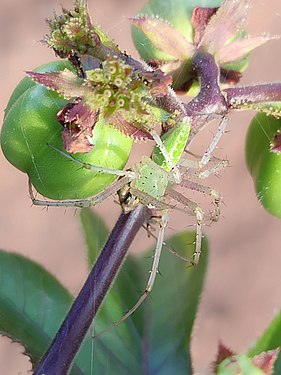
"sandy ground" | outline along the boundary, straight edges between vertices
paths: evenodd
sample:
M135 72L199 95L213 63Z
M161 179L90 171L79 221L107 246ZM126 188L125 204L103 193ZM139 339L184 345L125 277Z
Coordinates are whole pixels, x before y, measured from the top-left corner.
M230 132L222 140L220 153L231 161L231 167L223 172L220 179L215 179L215 186L224 196L223 216L218 224L206 229L211 248L209 270L194 333L192 353L196 370L202 373L214 356L218 339L222 339L228 346L239 352L247 349L260 334L280 307L281 293L279 289L281 256L280 247L281 240L280 221L266 213L260 206L254 194L251 179L246 169L244 159L244 142L247 125L253 113L231 114L229 125ZM77 293L86 277L85 247L79 226L78 216L70 209L52 209L48 211L32 206L28 197L26 176L9 165L1 153L0 158L0 247L26 255L44 265L73 293ZM52 0L48 2L41 0L2 0L0 7L1 85L0 110L2 114L13 88L23 76L25 71L52 60L54 55L38 42L46 32L44 18L52 15L53 9L59 10L59 2ZM145 1L112 0L98 1L89 0L92 17L120 44L121 48L136 56L130 37L129 26L126 17L134 14ZM269 43L254 53L250 67L243 79L244 83L272 81L281 81L280 67L281 43L277 41ZM280 0L269 1L258 0L253 2L249 22L249 30L253 33L268 31L274 34L281 34ZM21 347L5 338L0 338L0 375L26 374L30 367L26 359L20 355ZM118 215L119 208L111 198L97 209L111 228ZM182 219L171 221L171 231L184 229ZM140 251L144 247L137 240L131 251ZM66 7L70 1L60 1ZM212 133L206 128L206 138ZM205 150L198 145L199 152Z

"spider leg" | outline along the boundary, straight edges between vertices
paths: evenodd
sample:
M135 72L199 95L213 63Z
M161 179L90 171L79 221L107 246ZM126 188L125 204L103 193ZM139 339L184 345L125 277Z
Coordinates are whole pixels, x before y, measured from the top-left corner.
M175 200L183 205L190 213L196 217L196 231L195 246L195 250L193 256L193 260L191 263L196 266L199 262L200 257L201 253L201 249L203 233L202 227L203 227L204 218L204 214L203 210L199 207L199 205L189 199L182 194L175 190L171 189L166 192L166 194Z
M131 171L126 171L102 167L83 162L79 160L72 156L72 155L60 150L53 146L49 144L48 145L49 147L53 149L57 152L64 156L64 157L81 166L81 167L92 171L99 172L107 174L112 174L118 176L126 176L130 178L130 179L134 179L137 178L137 174Z
M181 163L180 170L183 176L189 177L190 178L194 178L205 179L220 172L222 170L229 166L229 161L225 159L220 159L213 156L210 160L216 164L213 167L201 170L202 168L200 165L200 161L192 160L183 160Z
M210 160L215 149L220 139L224 133L228 122L228 117L224 116L223 117L221 122L220 122L218 130L213 139L207 150L204 154L199 163L200 167L203 167L207 165Z
M119 325L135 312L138 308L144 301L151 292L152 291L157 274L164 240L164 233L168 223L169 219L168 211L165 210L161 218L160 223L160 227L157 239L156 249L154 254L152 266L147 284L145 289L143 293L133 307L129 309L129 310L122 318L115 322L104 330L96 334L93 338L96 338Z
M129 182L130 182L130 177L123 177L118 180L110 185L101 192L92 197L84 199L76 200L60 200L62 201L40 200L35 198L32 185L29 180L29 192L30 198L33 204L38 206L55 207L65 206L66 207L77 207L81 208L94 206L100 203L118 191L118 190Z
M220 214L220 208L222 201L222 197L220 193L214 189L210 187L185 179L184 178L180 184L180 186L185 187L191 190L192 190L208 195L213 198L213 201L215 208L211 215L210 219L215 222L218 221Z
M165 159L169 167L172 172L174 178L174 182L178 184L181 180L181 174L178 167L174 164L163 142L157 132L153 129L152 129L149 131L155 142L159 148Z

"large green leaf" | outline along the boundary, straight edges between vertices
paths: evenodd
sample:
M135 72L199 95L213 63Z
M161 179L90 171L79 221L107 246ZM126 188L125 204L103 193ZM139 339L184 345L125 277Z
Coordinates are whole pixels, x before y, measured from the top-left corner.
M175 374L191 374L190 351L189 353L191 331L197 310L200 294L202 289L207 259L205 245L199 267L190 267L164 249L160 263L160 274L157 279L151 295L136 312L118 327L94 339L92 337L95 332L99 332L121 317L136 301L145 287L152 261L152 252L139 257L129 256L109 293L76 358L71 374L83 374L87 375L107 373L111 374L134 375L149 373L162 375ZM36 263L21 256L1 251L0 256L0 272L1 276L0 297L0 330L5 334L22 343L35 364L45 352L67 312L72 301L72 297L54 277ZM184 233L173 237L168 243L188 258L194 250L194 233ZM98 226L104 228L104 224L91 212L83 212L82 224L88 236L87 243L93 245L93 239L97 238L97 226L93 227L92 235L88 224L100 222Z
M198 267L190 267L163 248L158 276L151 294L139 309L118 327L100 336L93 341L93 373L98 374L106 372L111 374L134 375L149 373L164 375L174 373L178 375L185 374L192 374L189 348L192 328L196 314L203 283L207 260L206 244L204 244L201 261ZM94 328L98 332L109 326L133 306L145 288L151 266L153 252L151 251L139 257L128 256L97 317ZM182 255L188 258L192 256L194 249L194 233L181 233L166 242Z
M21 342L30 356L33 363L37 363L39 359L46 350L52 338L55 334L72 301L72 297L66 289L49 273L39 265L32 261L16 254L0 251L0 331L14 340ZM80 374L77 368L72 374Z

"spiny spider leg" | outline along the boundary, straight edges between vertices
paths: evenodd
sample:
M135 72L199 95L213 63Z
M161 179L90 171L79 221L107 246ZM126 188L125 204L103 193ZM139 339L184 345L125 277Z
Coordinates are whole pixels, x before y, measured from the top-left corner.
M165 211L161 217L159 233L158 234L156 248L154 253L152 266L147 284L145 290L141 296L132 308L130 308L128 312L120 319L116 321L104 330L94 335L93 338L96 338L114 328L118 326L137 310L137 309L144 301L152 290L156 277L158 270L161 254L162 249L164 241L164 233L167 226L169 220L169 216L168 211Z
M60 201L40 200L36 199L33 192L33 186L29 180L29 194L33 204L39 206L56 207L60 206L71 207L77 207L81 208L94 206L100 203L118 191L122 187L130 182L132 180L127 176L121 178L115 182L110 185L101 192L94 196L89 198L77 200L64 200Z
M130 178L131 179L137 178L137 176L134 172L121 170L114 169L103 167L98 166L83 162L77 159L70 154L67 153L49 144L48 145L48 146L65 157L66 158L78 164L83 168L93 171L98 172L109 174L112 174L118 176L126 176Z
M190 263L188 264L193 265L193 261L179 254L175 249L170 246L164 241L163 243L163 247L168 250L172 254L178 258L186 263ZM154 235L149 229L144 227L145 230L148 231L148 235L150 238L150 236L157 240L157 236Z
M229 166L230 162L226 159L220 159L213 156L211 156L213 157L209 160L215 162L214 166L210 168L201 170L202 168L200 165L200 161L186 159L182 161L180 166L179 168L182 174L182 175L187 176L191 178L194 178L205 179L212 175L214 175L218 173L222 170Z
M220 139L224 133L228 122L228 117L224 116L223 117L221 122L220 122L218 130L213 139L207 150L204 154L199 163L199 164L201 168L208 164L217 145Z
M220 212L220 207L222 202L222 198L221 194L214 189L210 187L185 179L183 179L180 184L180 186L188 188L188 189L196 191L207 195L213 198L213 202L215 206L214 212L211 213L211 215L210 219L215 222L219 220Z
M204 213L202 209L195 203L177 191L172 189L169 189L165 194L169 196L175 200L179 203L180 203L192 213L196 218L196 229L195 250L193 256L194 258L192 262L193 265L197 265L199 262L200 257L201 253L201 249L203 233L202 228L203 227Z

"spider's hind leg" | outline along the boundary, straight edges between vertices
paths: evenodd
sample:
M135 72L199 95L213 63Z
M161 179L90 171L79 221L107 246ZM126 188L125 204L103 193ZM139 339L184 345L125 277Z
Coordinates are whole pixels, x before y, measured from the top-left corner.
M164 236L165 230L168 224L169 218L168 210L164 210L160 220L160 227L157 239L156 249L153 257L153 261L149 277L144 292L135 304L122 318L115 322L104 330L96 334L93 338L96 338L101 335L118 326L119 325L135 312L138 308L144 301L151 292L152 291L157 274L164 240Z
M186 197L182 194L175 190L171 189L169 190L168 190L166 194L177 202L183 205L184 206L184 210L189 212L191 214L196 217L196 225L195 246L195 250L193 256L193 260L190 262L194 265L198 265L201 253L201 252L203 233L203 225L205 216L203 211L199 205Z

